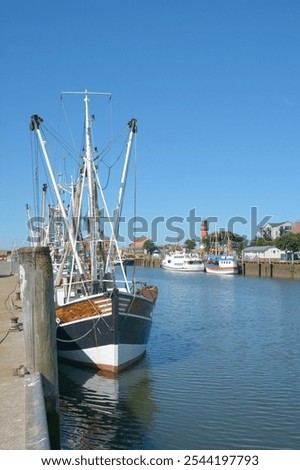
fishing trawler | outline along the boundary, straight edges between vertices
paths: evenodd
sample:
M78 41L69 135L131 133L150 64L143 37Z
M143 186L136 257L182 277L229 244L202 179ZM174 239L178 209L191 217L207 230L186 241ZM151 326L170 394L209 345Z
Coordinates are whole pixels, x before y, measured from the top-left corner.
M205 264L205 269L207 273L212 274L238 274L238 267L237 260L233 256L221 255L211 255Z
M42 118L37 115L31 117L30 128L36 136L57 202L52 208L52 214L43 228L44 239L39 243L50 246L55 276L55 294L57 325L57 345L59 357L77 363L116 373L134 363L145 353L152 325L152 317L158 291L156 286L149 286L134 279L129 281L118 244L119 227L124 198L133 139L137 131L137 119L131 119L128 124L128 136L125 147L125 155L116 205L111 216L96 165L97 150L92 144L92 123L95 117L89 113L90 95L111 95L104 93L91 93L87 91L81 92L64 92L83 95L84 101L84 147L79 157L78 177L76 183L71 185L70 200L67 206L59 183L56 179L48 153ZM113 260L118 259L122 279L116 280ZM109 235L105 234L103 219L108 223ZM86 227L86 235L83 230L83 222Z
M206 262L205 263L205 271L210 274L216 274L227 275L238 274L239 271L238 264L236 257L230 254L231 249L231 241L229 236L227 232L227 244L222 247L222 252L221 254L220 245L218 239L218 234L215 230L214 238L211 244L210 251Z

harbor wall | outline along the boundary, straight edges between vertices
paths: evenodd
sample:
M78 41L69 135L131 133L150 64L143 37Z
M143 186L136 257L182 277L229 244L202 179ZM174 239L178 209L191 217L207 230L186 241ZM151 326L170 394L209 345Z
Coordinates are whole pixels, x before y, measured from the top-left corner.
M25 446L26 450L51 450L51 446L50 441L45 402L44 397L43 387L42 383L43 379L40 373L37 372L32 374L26 375L25 380L25 407L26 413L25 420L26 418L25 431Z
M241 274L245 276L254 276L259 277L280 279L295 280L300 280L300 261L285 261L275 260L269 259L271 260L247 261L240 262L240 266Z
M161 260L159 258L155 257L153 257L149 255L149 256L141 258L135 258L134 263L135 266L150 267L159 268Z

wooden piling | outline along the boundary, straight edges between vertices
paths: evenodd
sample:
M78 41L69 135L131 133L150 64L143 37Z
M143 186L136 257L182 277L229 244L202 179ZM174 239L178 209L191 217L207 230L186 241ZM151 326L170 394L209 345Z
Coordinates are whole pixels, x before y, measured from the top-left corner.
M56 337L56 323L54 301L54 290L52 264L48 247L19 248L19 254L21 289L21 295L23 304L26 363L27 370L31 373L40 372L42 379L42 383L49 434L51 449L60 449L59 399L57 354Z

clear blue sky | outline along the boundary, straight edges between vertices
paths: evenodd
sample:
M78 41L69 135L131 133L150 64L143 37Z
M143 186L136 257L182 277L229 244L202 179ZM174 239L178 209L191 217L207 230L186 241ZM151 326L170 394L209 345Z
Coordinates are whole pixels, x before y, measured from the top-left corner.
M58 118L61 91L76 90L110 91L113 95L114 127L119 130L130 117L136 117L139 123L138 144L138 213L150 222L157 216L186 218L193 207L197 216L218 218L218 227L226 227L232 217L243 217L248 224L236 224L234 232L250 234L250 207L257 207L258 220L271 214L271 222L300 219L299 159L300 155L300 6L299 0L136 0L54 0L42 2L34 0L12 0L2 5L0 19L1 68L0 83L0 205L1 213L0 248L10 248L14 242L18 247L26 245L27 234L25 204L32 201L31 145L28 124L31 114L38 113L55 126ZM162 243L169 231L161 224L158 237Z

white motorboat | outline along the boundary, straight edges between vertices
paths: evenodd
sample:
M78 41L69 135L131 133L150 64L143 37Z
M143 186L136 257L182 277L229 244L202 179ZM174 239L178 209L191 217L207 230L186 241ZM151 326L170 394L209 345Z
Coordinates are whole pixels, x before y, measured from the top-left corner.
M161 267L166 270L181 272L200 272L205 270L204 264L201 258L196 254L183 252L179 252L175 251L177 252L167 254L161 263Z

